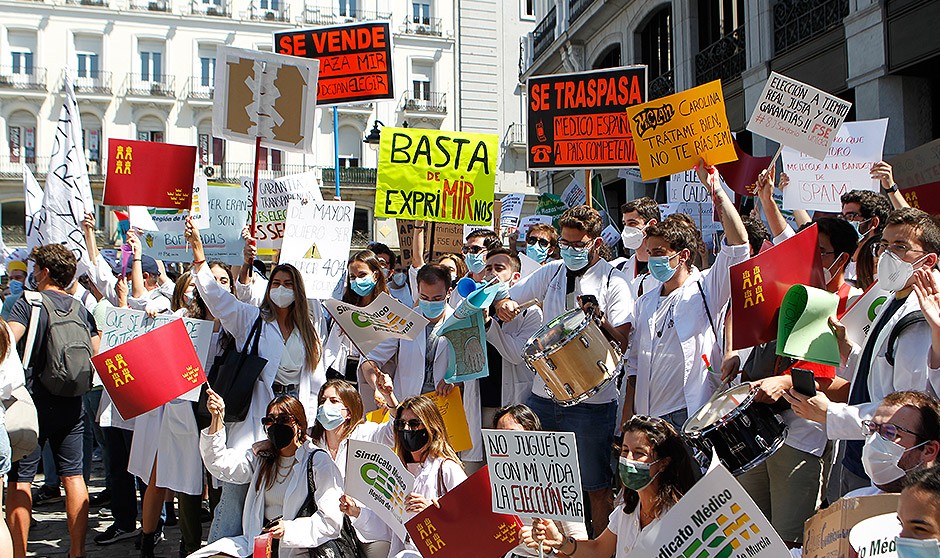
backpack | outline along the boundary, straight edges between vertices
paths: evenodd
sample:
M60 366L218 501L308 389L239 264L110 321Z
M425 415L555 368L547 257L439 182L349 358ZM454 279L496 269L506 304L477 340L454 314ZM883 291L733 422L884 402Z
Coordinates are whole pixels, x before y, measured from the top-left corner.
M24 290L24 295L32 307L29 331L26 342L24 367L28 367L35 341L35 331L38 326L40 310L43 306L47 313L49 321L45 339L46 366L36 376L46 390L53 395L65 397L81 396L92 388L93 369L91 359L93 354L90 335L86 323L82 320L80 312L83 307L79 301L71 298L68 310L59 310L48 296Z

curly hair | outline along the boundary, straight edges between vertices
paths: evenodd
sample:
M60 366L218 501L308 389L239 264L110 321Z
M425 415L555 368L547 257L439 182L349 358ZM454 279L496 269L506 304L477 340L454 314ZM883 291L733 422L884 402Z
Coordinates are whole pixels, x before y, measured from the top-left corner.
M622 429L623 433L634 432L644 435L652 448L655 460L669 458L666 466L657 476L658 490L654 500L654 513L658 516L677 503L681 498L695 483L696 479L690 454L675 428L665 420L656 417L634 416L625 422ZM639 503L639 496L636 491L624 489L624 511L631 514Z

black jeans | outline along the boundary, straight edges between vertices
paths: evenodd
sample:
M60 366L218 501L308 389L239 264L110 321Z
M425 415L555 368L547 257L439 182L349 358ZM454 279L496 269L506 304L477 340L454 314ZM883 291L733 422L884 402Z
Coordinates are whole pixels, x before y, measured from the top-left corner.
M112 427L104 427L103 430L109 450L110 483L111 499L111 507L115 525L119 528L126 531L134 531L137 527L137 519L138 511L136 478L127 470L133 432L128 430Z

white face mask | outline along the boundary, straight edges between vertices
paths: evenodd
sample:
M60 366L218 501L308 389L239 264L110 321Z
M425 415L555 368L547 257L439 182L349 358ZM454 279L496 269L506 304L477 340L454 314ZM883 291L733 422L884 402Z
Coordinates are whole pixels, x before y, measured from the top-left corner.
M279 286L271 289L269 294L272 303L280 308L285 308L294 302L295 298L293 289L283 286Z
M865 442L862 453L862 462L865 472L876 486L883 486L902 478L907 472L899 466L899 462L905 453L927 443L923 442L910 448L906 448L894 442L885 439L879 433L869 435Z
M633 250L637 250L642 244L644 237L643 229L637 227L625 226L624 227L621 234L621 239L624 247Z
M886 250L879 258L877 269L877 275L880 286L886 290L893 292L899 291L905 288L908 281L913 274L915 265L902 260L889 250ZM915 264L919 263L928 256L926 255L916 261Z
M825 284L827 285L832 281L834 274L833 276L832 268L838 264L839 257L841 257L841 253L833 263L833 264L823 270Z

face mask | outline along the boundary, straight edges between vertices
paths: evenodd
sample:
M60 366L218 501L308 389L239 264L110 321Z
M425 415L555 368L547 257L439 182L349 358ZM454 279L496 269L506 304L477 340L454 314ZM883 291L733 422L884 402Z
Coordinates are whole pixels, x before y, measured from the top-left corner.
M280 308L286 308L294 302L295 298L293 289L282 286L278 286L270 290L270 299L273 304Z
M402 446L406 451L413 452L417 452L426 446L429 440L429 432L425 429L419 430L403 430L399 432Z
M403 286L406 280L406 274L402 272L395 272L392 276L392 282L394 285Z
M485 267L485 258L483 252L478 254L467 254L465 257L465 262L468 268L471 273L478 273L482 272Z
M547 246L543 247L537 244L527 246L526 251L526 255L538 263L542 263L547 258L549 251L549 247Z
M879 259L877 267L877 275L880 286L886 290L894 292L904 289L908 281L913 274L914 270L914 264L903 261L891 252L886 250ZM917 263L921 262L926 256L914 262Z
M371 275L364 277L355 279L350 282L351 289L359 296L367 296L372 292L376 284L375 280Z
M854 228L857 234L859 240L863 239L867 233L862 233L860 230L861 225L871 220L871 219L860 221L848 221L850 225Z
M940 558L940 541L933 539L922 540L902 537L896 537L896 550L898 558Z
M648 270L653 277L662 283L668 282L674 275L679 267L674 268L670 266L670 260L678 255L678 253L671 256L650 256L648 263Z
M319 406L317 413L317 420L324 429L332 431L344 423L346 419L343 413L344 408L336 404L325 402Z
M838 256L833 264L823 270L824 278L824 282L828 285L832 281L833 277L833 273L831 269L838 264Z
M589 246L581 249L570 247L562 247L560 252L566 266L569 270L576 271L583 269L590 263L590 251Z
M452 284L456 284L457 280L457 273L455 272L451 272L451 274Z
M433 319L438 318L444 312L446 301L429 301L421 299L419 302L419 307L422 313L426 318Z
M182 297L183 299L184 304L188 305L192 304L193 300L193 296L194 296L192 292L185 292Z
M10 290L11 294L16 295L21 294L24 289L24 285L22 281L16 280L10 280L8 286Z
M635 250L639 248L643 241L644 237L643 229L635 227L625 226L621 234L621 239L625 248Z
M655 477L650 475L650 466L660 460L648 463L631 460L621 456L619 460L618 472L622 482L626 488L636 491L639 491L645 488L652 482Z
M902 478L907 473L898 464L904 453L924 445L926 441L910 448L906 448L894 442L886 440L880 434L874 433L867 438L863 447L862 458L862 463L866 473L875 485L882 486Z
M274 423L267 427L267 437L276 450L280 450L291 444L295 437L295 432L293 426L288 424L282 424Z

